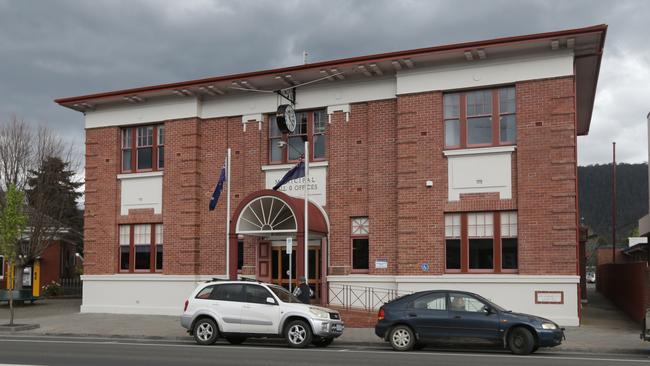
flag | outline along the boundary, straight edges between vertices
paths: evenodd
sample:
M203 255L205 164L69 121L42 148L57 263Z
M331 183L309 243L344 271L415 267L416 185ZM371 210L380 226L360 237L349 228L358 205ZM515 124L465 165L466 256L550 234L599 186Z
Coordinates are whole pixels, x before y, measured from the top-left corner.
M277 190L283 185L287 183L292 180L305 176L305 169L304 162L301 158L301 161L284 175L273 188L273 190Z
M216 206L220 196L223 186L223 184L226 179L226 167L224 166L221 171L219 180L212 195L209 206L209 210L212 211L214 210Z

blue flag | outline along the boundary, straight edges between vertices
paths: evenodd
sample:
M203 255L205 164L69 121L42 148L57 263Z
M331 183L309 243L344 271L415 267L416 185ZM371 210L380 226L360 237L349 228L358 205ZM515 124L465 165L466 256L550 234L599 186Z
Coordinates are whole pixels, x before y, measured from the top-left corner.
M210 201L209 208L210 212L214 210L216 206L222 190L223 188L223 184L226 179L226 169L224 166L221 171L219 180L216 186Z
M292 180L305 176L305 168L304 163L302 160L284 175L273 188L273 190L277 190L283 185L287 183Z

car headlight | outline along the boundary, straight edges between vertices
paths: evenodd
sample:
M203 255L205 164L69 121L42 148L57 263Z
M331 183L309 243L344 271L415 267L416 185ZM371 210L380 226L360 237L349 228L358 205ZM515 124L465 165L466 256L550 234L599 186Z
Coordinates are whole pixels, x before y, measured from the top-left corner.
M329 319L329 314L328 312L318 308L312 307L310 307L309 310L312 314L318 318L322 318Z
M553 323L545 322L543 323L542 324L542 329L553 330L557 329L557 326Z

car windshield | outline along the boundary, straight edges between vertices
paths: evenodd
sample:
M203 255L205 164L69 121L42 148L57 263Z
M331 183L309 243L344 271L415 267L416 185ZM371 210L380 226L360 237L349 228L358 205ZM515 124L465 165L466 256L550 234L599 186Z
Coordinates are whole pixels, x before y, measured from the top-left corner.
M486 302L494 309L500 312L505 312L509 311L494 303L484 298L481 298L482 301Z
M282 302L291 303L301 303L301 301L292 294L289 291L282 287L278 286L268 286L273 292Z

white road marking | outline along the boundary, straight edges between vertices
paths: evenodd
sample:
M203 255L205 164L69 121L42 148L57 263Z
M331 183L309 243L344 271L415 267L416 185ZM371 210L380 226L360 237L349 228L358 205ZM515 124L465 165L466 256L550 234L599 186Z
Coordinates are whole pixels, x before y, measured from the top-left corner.
M254 350L279 351L285 353L288 351L307 352L325 352L329 353L345 351L351 353L380 353L403 356L432 356L455 357L481 357L504 358L538 359L559 360L593 361L604 362L620 362L650 364L650 360L636 359L628 359L589 357L572 357L537 355L530 355L526 356L506 354L475 353L435 352L402 352L398 353L391 350L355 350L345 349L341 350L333 349L295 349L280 347L256 346L237 346L219 345L211 347L193 344L146 343L128 343L117 340L101 341L66 341L58 340L22 339L6 339L0 338L0 342L16 342L76 344L114 345L136 346L166 347L184 347L219 350L223 348L245 350L243 349Z

